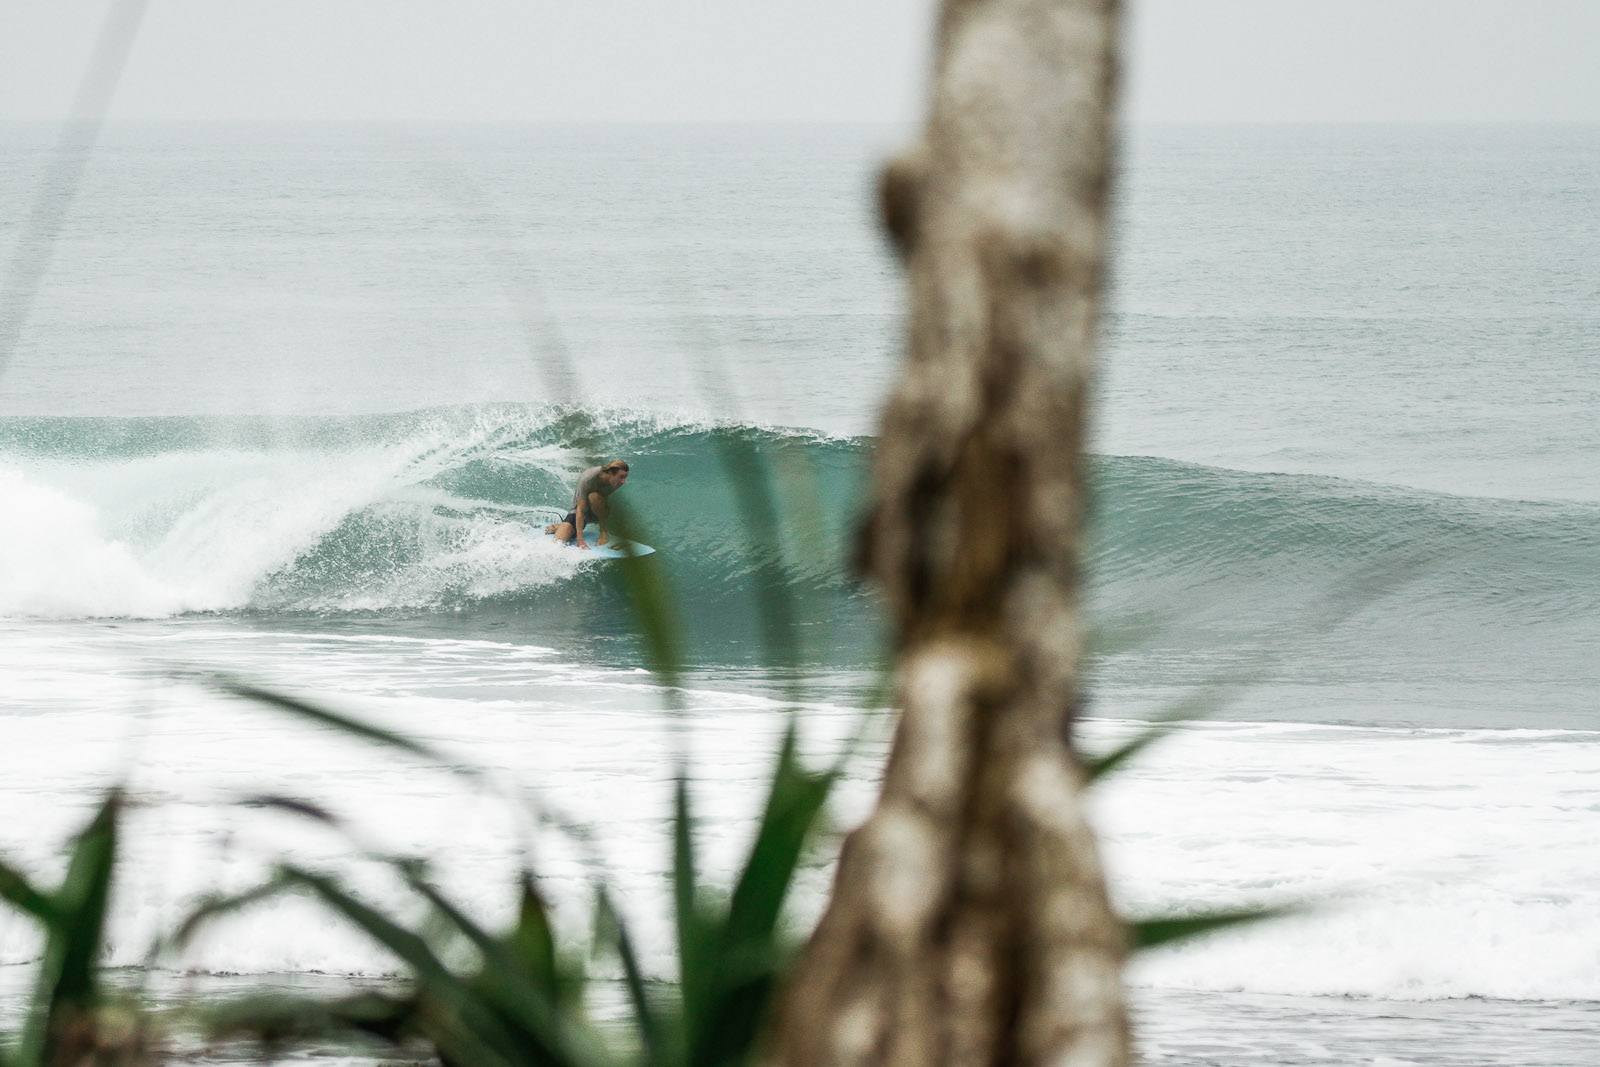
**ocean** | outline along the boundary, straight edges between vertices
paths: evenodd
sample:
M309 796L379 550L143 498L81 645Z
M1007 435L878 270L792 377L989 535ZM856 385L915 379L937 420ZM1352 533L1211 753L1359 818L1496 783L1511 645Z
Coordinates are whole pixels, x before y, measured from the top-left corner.
M874 228L870 176L900 134L877 127L148 125L112 125L88 164L16 352L0 376L0 853L26 870L60 873L60 846L114 782L134 797L108 962L170 994L194 983L392 975L397 962L307 901L281 900L231 918L178 957L147 954L203 892L245 887L282 854L342 871L380 902L398 892L339 839L251 803L260 794L300 796L345 815L373 847L429 856L445 886L490 920L508 915L516 865L532 861L564 919L577 926L593 858L529 824L530 803L589 826L656 969L664 969L666 824L676 751L688 747L711 870L735 863L788 709L798 702L811 758L828 759L865 732L834 814L841 828L868 811L893 718L879 690L885 638L871 599L848 569L879 408L903 333L900 273ZM1140 957L1128 973L1145 1063L1584 1065L1600 1060L1600 654L1600 127L1554 126L1137 127L1125 136L1097 418L1091 603L1098 635L1083 745L1100 748L1187 700L1213 707L1093 793L1092 810L1118 906L1133 916L1254 903L1307 905L1293 917ZM682 625L681 717L649 671L616 569L538 537L590 460L628 458L634 475L620 497L670 580ZM490 785L329 734L195 683L196 671L220 671L317 699L405 731L489 772ZM0 267L12 263L52 155L52 127L0 124ZM759 456L783 495L777 544L746 528L728 457ZM26 924L0 915L0 1020L14 1018L40 945ZM781 658L762 643L762 610L775 594L789 603L797 647ZM819 859L801 878L798 912L820 909L829 871Z

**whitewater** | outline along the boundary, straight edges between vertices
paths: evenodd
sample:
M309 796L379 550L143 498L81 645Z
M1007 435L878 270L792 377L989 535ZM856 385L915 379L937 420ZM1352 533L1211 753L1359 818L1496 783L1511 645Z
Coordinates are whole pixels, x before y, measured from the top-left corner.
M383 128L150 126L114 128L94 160L0 398L0 852L28 870L60 872L60 847L106 787L125 782L135 800L109 961L143 974L149 948L205 891L245 887L282 854L342 871L378 901L397 890L338 839L250 802L263 793L303 797L346 815L372 847L429 856L447 887L487 919L507 916L516 865L531 861L573 929L594 859L529 821L535 807L590 826L656 968L664 968L667 793L679 744L690 748L712 871L735 864L788 706L798 699L810 756L825 760L866 731L834 815L841 828L867 811L893 716L878 694L882 624L847 564L869 475L874 411L893 370L899 326L898 272L872 231L867 180L894 131L847 128ZM1600 434L1595 424L1600 131L1584 127L1169 129L1134 131L1127 150L1096 444L1091 602L1098 633L1084 746L1101 749L1200 692L1217 705L1093 795L1114 896L1129 915L1244 903L1305 903L1293 918L1141 958L1130 971L1145 1057L1153 1063L1592 1063L1600 1004L1600 875L1588 839L1600 802ZM674 588L686 629L685 718L673 716L638 644L616 571L537 536L589 462L621 456L633 465L623 500ZM244 913L152 972L170 985L198 976L388 975L397 963L309 903L284 900ZM210 670L268 683L395 726L487 771L488 786L328 735L197 683ZM0 126L0 258L7 258L49 153L48 130ZM761 456L782 494L778 544L743 529L728 459ZM14 1011L38 943L27 925L0 915L0 1015ZM799 647L780 665L759 638L764 596L788 596ZM820 908L829 871L819 861L801 879L800 916Z

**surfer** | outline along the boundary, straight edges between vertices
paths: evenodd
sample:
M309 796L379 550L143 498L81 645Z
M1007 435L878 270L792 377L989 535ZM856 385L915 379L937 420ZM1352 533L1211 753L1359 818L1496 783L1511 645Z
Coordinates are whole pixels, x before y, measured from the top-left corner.
M606 545L611 539L606 525L609 512L608 497L623 486L629 477L629 464L622 460L614 460L604 465L587 469L579 476L571 510L561 521L546 526L545 532L554 536L557 542L568 543L576 539L579 548L590 548L584 538L584 528L590 521L599 523L600 531L596 546Z

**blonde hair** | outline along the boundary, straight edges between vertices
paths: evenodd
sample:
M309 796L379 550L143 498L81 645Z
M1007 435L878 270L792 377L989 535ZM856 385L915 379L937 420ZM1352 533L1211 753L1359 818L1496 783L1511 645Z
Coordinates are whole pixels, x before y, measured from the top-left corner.
M614 460L601 467L602 471L609 473L615 473L619 470L626 471L630 469L628 463L623 460Z

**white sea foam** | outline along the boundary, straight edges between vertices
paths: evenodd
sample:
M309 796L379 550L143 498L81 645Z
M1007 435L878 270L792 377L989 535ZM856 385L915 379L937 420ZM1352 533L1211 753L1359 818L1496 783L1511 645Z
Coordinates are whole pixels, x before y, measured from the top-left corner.
M600 830L602 852L623 876L622 899L638 902L648 939L659 957L665 929L661 878L668 855L665 819L675 761L672 723L655 686L639 672L600 670L553 658L546 651L480 642L342 640L280 634L259 642L189 630L147 641L109 629L67 655L54 640L14 650L0 664L0 676L28 670L48 673L29 702L46 713L0 717L0 746L7 763L0 803L11 817L0 846L24 868L58 875L56 848L86 817L96 789L124 779L136 800L112 937L112 960L130 964L208 888L240 888L260 877L275 856L342 871L381 902L398 900L393 878L353 858L347 839L279 814L230 803L261 792L306 797L348 816L374 848L436 857L441 881L477 914L503 921L512 906L512 876L532 839L548 893L573 916L581 918L589 868L558 838L536 834L503 789L486 793L447 770L405 760L286 721L282 716L188 686L150 679L140 665L177 657L315 685L331 701L407 731L536 796L541 804ZM712 690L689 698L704 709L693 730L708 868L726 873L745 835L782 715L778 701ZM388 955L301 900L264 904L195 946L182 965L230 972L313 971L383 974L396 966ZM37 951L37 938L15 918L0 921L0 963L21 963ZM818 729L833 746L853 717L844 709L824 710ZM77 683L88 672L111 680L94 690ZM142 707L137 717L99 709ZM516 688L519 699L481 699ZM63 747L64 734L84 743Z
M1515 999L1600 999L1600 948L1575 934L1600 910L1600 876L1589 843L1593 813L1600 810L1600 734L1556 731L1390 730L1273 724L1197 724L1105 787L1094 808L1115 890L1125 911L1142 916L1249 903L1305 903L1305 914L1150 955L1134 969L1134 981L1165 987L1422 999L1475 996Z
M161 582L144 567L128 544L107 534L98 509L52 486L38 484L16 470L0 468L0 494L6 505L0 512L0 615L60 617L77 617L125 614L159 616L178 610L182 594Z
M37 633L12 643L0 669L37 712L0 718L4 808L12 816L2 846L23 866L59 871L55 848L85 816L94 788L125 777L146 805L135 813L118 906L113 959L130 963L207 888L244 886L277 854L347 872L377 900L403 907L393 882L355 859L341 838L284 816L227 802L260 791L307 797L347 816L376 847L435 857L441 880L481 917L509 916L511 876L528 848L568 921L581 924L589 868L576 849L531 829L502 795L482 793L449 773L310 730L269 712L150 677L149 664L180 657L294 685L410 733L527 788L566 817L593 827L655 968L667 967L667 823L676 729L648 675L585 666L543 649L484 642L228 632L182 623L165 632L107 627L94 639ZM1150 955L1133 969L1135 983L1162 988L1426 999L1461 997L1600 1000L1600 954L1582 932L1600 906L1589 824L1600 805L1599 734L1557 731L1390 730L1286 724L1209 723L1186 730L1099 788L1093 812L1120 907L1138 916L1255 902L1315 904L1309 913ZM689 728L709 872L726 878L747 836L782 715L780 702L726 686L691 689ZM285 901L258 907L195 947L182 965L224 971L389 972L393 959L303 902ZM810 712L813 750L833 751L855 721L848 709L819 705ZM869 806L876 766L867 762L845 786L843 815L858 819ZM37 943L14 919L0 926L0 963L26 960ZM800 911L815 912L827 887L820 868L801 879ZM1090 722L1091 745L1131 729L1127 723Z

